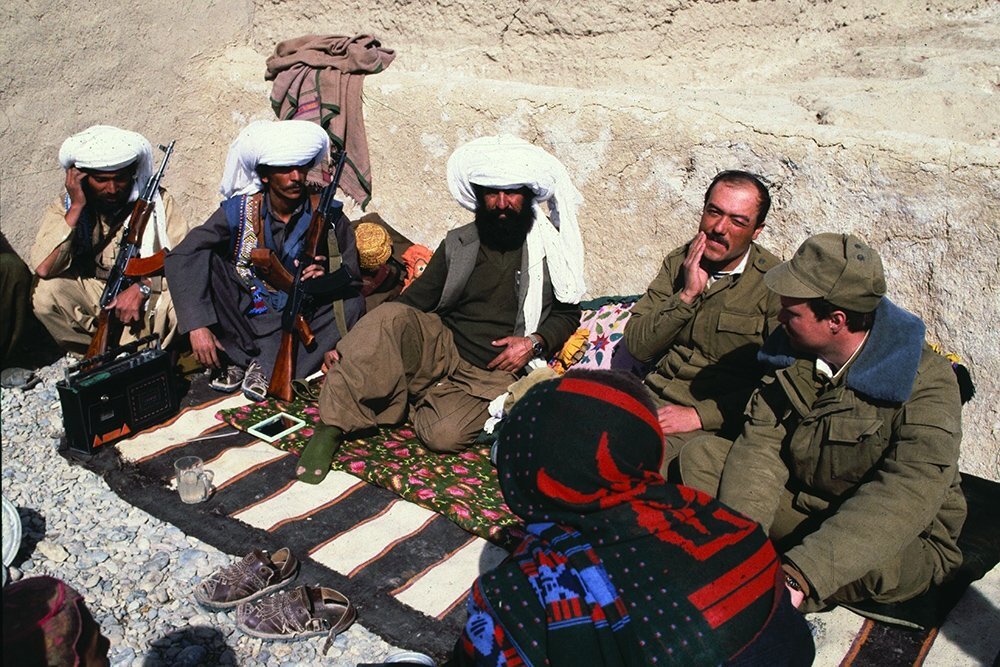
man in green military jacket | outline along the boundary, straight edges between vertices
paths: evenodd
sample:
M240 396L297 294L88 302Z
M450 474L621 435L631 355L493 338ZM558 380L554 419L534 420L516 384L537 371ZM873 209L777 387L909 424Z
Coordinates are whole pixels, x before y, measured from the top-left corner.
M751 400L743 433L733 444L714 437L696 439L685 447L689 470L698 469L699 480L717 479L700 487L768 528L783 554L788 585L801 610L811 611L832 603L849 603L867 599L891 603L912 598L945 579L963 560L956 541L966 517L966 504L959 485L958 459L961 435L961 403L956 379L949 362L925 344L923 321L884 298L886 285L879 255L855 235L821 234L809 238L790 260L769 272L764 281L780 296L782 329L766 341L760 358L774 369Z
M671 252L643 297L633 307L623 335L629 353L641 362L656 364L644 381L659 401L658 418L667 440L662 474L677 477L669 468L686 441L709 432L734 438L741 429L745 404L762 377L763 369L755 357L765 338L777 328L778 298L763 285L763 274L781 260L754 242L763 229L770 204L769 191L757 176L745 171L721 171L706 190L699 230L693 240Z

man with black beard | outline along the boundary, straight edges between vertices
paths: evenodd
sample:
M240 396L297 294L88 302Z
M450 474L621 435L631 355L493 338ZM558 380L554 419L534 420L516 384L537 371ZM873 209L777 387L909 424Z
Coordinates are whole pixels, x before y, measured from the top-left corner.
M449 188L460 205L475 212L475 221L449 232L422 274L397 301L382 304L362 319L326 357L328 372L319 401L322 424L303 453L297 475L302 482L319 483L329 470L330 461L346 434L376 425L399 423L409 416L419 438L434 452L457 452L471 445L487 420L489 402L506 391L518 374L559 349L580 323L579 301L584 292L582 243L575 212L581 198L560 161L543 150L509 135L477 139L457 149L448 162ZM548 216L540 204L548 203Z

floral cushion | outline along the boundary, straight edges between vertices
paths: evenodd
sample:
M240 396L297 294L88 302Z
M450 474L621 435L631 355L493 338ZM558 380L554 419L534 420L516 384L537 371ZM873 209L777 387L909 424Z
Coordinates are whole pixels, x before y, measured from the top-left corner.
M588 329L590 333L588 348L579 362L573 367L595 369L610 369L613 352L621 340L625 326L630 316L631 308L638 299L637 295L630 296L610 297L581 303L582 310L580 328Z

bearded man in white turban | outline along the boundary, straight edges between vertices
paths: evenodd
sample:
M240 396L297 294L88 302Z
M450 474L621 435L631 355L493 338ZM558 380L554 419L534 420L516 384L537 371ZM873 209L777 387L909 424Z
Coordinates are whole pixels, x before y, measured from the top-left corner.
M301 456L298 479L317 484L326 476L333 456L345 434L376 425L399 423L409 415L418 436L431 451L458 452L472 444L487 420L489 402L505 392L521 372L559 350L579 325L579 301L584 293L583 248L575 211L582 199L563 165L546 151L510 135L480 138L457 149L448 161L448 186L459 204L474 213L474 221L449 232L422 273L396 301L383 304L367 315L327 358L328 374L320 396L321 426Z
M32 298L35 315L60 345L74 353L85 353L96 330L100 299L110 270L114 264L121 238L135 203L153 172L153 158L151 144L140 134L110 126L96 125L66 139L60 148L59 161L65 172L65 193L50 205L39 222L39 232L30 259L39 278ZM164 345L169 345L176 331L176 319L166 280L161 276L146 277L121 292L109 306L125 327L120 342L125 343L151 333L157 333ZM162 249L169 249L183 239L189 227L170 195L161 187L153 201L153 212L140 241L140 257L146 257Z
M165 263L167 276L175 287L180 332L188 334L196 359L214 371L210 386L226 393L240 388L250 400L264 400L281 338L282 313L288 294L273 288L256 271L249 257L254 248L270 249L290 273L294 272L319 195L308 190L305 178L312 167L329 156L329 137L319 125L306 121L257 121L244 128L230 147L220 189L224 200L218 210L168 254ZM324 352L332 348L365 311L361 295L334 303L311 300L304 314L316 338L312 345L299 347L294 371L295 377L304 377L320 369ZM321 236L314 262L303 269L303 280L310 280L342 265L354 276L360 276L355 240L348 219L341 214L338 219L326 221L332 226L331 236Z

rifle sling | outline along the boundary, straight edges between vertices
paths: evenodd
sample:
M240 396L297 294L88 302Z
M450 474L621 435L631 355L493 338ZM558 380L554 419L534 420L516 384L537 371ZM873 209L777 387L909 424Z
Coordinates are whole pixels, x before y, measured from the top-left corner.
M332 226L328 233L329 261L328 271L332 273L340 269L343 262L335 230ZM346 316L343 299L339 299L332 302L336 324L341 337L347 333Z

